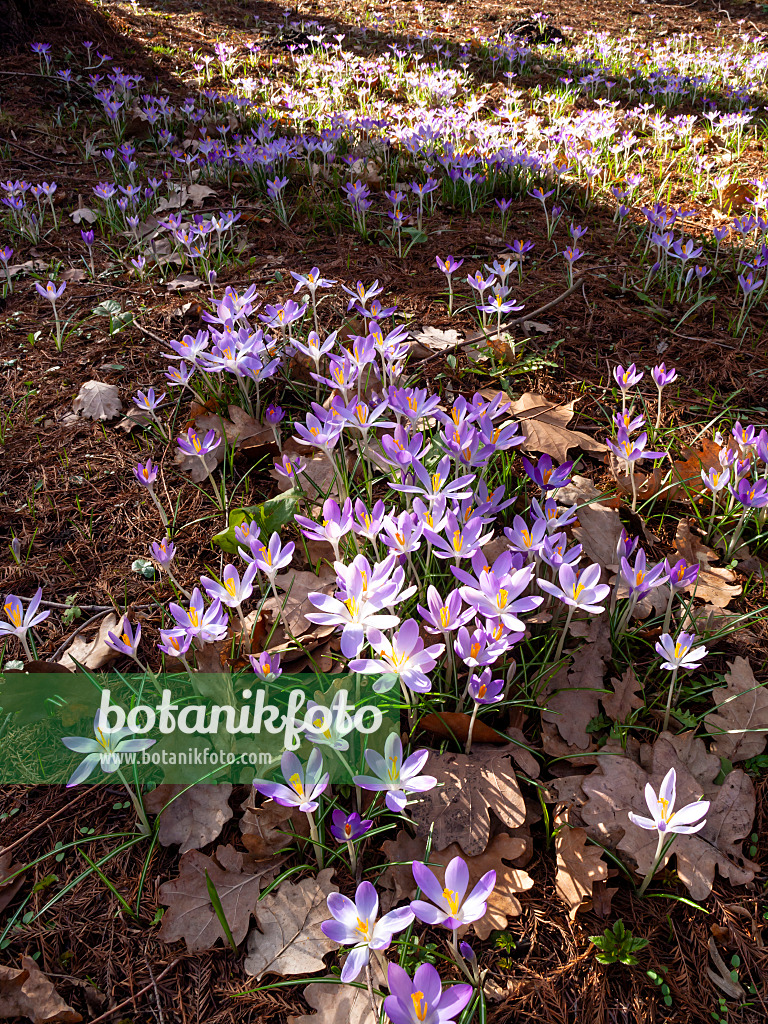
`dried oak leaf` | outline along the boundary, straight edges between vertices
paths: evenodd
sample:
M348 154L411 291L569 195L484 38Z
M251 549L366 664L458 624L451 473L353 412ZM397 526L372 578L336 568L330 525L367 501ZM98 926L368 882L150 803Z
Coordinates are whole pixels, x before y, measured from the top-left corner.
M555 725L563 739L570 745L584 751L590 746L590 736L586 730L590 721L598 715L599 702L605 693L603 682L607 659L611 656L610 637L604 623L596 618L590 626L599 625L594 641L581 647L574 655L570 666L564 667L550 681L539 699L545 706L542 712L542 719Z
M306 619L306 613L316 610L308 598L309 593L320 593L331 594L336 588L336 575L324 565L319 576L314 573L291 570L276 577L277 590L282 591L279 604L275 597L268 598L262 605L262 609L270 614L278 624L270 643L270 650L279 650L284 660L291 660L282 652L289 647L297 657L331 635L335 631L333 626L319 626ZM288 624L289 630L300 646L285 636L280 615L280 606Z
M462 712L450 712L442 711L438 713L425 715L419 721L419 727L435 735L445 738L454 738L458 743L466 744L471 716ZM508 743L508 738L480 720L476 718L473 727L473 743L486 743L498 745L504 745Z
M557 893L569 909L569 919L574 920L579 909L591 909L591 902L585 905L583 900L591 898L594 884L599 881L604 882L608 876L608 866L602 859L603 849L589 843L586 829L579 827L572 827L569 822L569 811L566 809L556 816L555 823L558 828L555 838L555 846L557 862L556 885Z
M228 847L218 847L215 860L193 849L183 854L179 862L179 875L161 886L159 892L159 901L168 907L163 917L158 937L167 943L184 939L190 953L212 948L218 939L226 940L226 936L210 899L205 875L206 870L216 890L235 943L239 944L247 934L250 917L257 904L262 876L271 869L268 864L252 874L242 871L243 855Z
M91 379L82 385L72 405L73 411L85 418L104 421L116 417L122 410L122 403L119 397L119 391L118 386Z
M716 706L705 718L704 723L707 732L713 737L712 752L733 763L757 756L763 752L768 736L768 687L756 680L748 660L738 656L729 666L729 671L724 675L726 686L714 689L711 694Z
M5 881L23 866L21 863L14 863L11 852L4 853L0 852L0 912L2 912L16 894L23 883L23 874L18 875L9 881Z
M593 501L577 510L579 525L573 527L573 534L582 545L585 553L591 561L597 563L606 568L617 565L616 548L624 526L617 511Z
M308 984L302 994L305 1001L317 1012L312 1014L290 1015L285 1024L379 1024L379 1014L373 1012L366 986L355 987L339 983L338 976L332 976L322 981ZM382 974L374 960L372 971L374 988L380 989L387 987ZM381 1002L380 998L377 1002L377 1009Z
M611 678L611 685L613 692L609 694L604 693L600 699L606 713L613 721L624 722L632 710L643 706L643 699L638 695L641 685L635 676L634 669L630 666L623 674L621 679Z
M305 837L309 836L309 825L305 814L294 808L282 806L271 800L257 807L255 803L256 791L252 787L248 797L241 805L243 815L239 823L243 844L249 852L258 860L269 859L294 841L294 833Z
M76 637L68 649L58 660L57 664L71 671L80 671L74 661L78 662L84 667L94 671L100 669L110 662L118 658L119 654L106 643L109 631L118 636L122 633L124 616L119 619L115 613L111 613L102 620L97 637L90 641L86 641L80 634Z
M188 788L180 784L161 784L145 796L145 808L152 814L160 814L159 841L163 846L179 844L179 853L183 854L192 849L199 849L216 839L220 834L225 823L232 818L233 812L227 801L232 791L231 783L199 784Z
M248 954L244 963L245 972L259 979L266 973L285 975L300 975L314 973L324 968L323 956L339 947L336 942L327 938L321 930L320 924L328 919L327 896L339 889L331 881L334 868L328 868L319 872L316 878L308 877L297 883L286 882L259 902L256 914L258 927L251 930L248 939Z
M674 544L679 556L694 564L699 562L699 573L693 584L687 588L687 593L692 594L717 608L725 608L731 600L741 594L742 586L736 582L735 574L731 570L724 567L713 566L709 563L717 557L716 553L709 548L692 532L690 521L682 518L678 523Z
M21 969L0 965L0 1020L26 1018L34 1024L53 1024L58 1021L64 1024L73 1024L82 1020L82 1016L67 1004L59 995L51 982L31 957L24 956L21 960Z
M650 771L618 752L598 757L599 768L581 782L588 799L580 813L590 835L598 841L627 855L635 862L637 872L643 876L653 864L656 847L656 834L633 825L627 815L629 810L647 816L644 788L649 781L656 791L669 768L675 767L677 778L677 807L705 796L711 803L704 828L694 835L678 835L665 860L674 855L678 875L694 899L703 900L710 894L717 869L734 884L745 884L753 879L759 867L742 856L741 843L750 832L755 811L755 795L751 780L741 769L730 772L720 787L712 782L720 767L720 759L708 754L702 740L686 736L673 736L666 732L661 734L650 750Z
M496 870L496 885L488 900L486 914L473 925L476 935L482 940L487 939L492 931L506 929L509 918L518 916L523 910L515 894L531 889L535 881L527 872L504 862L518 860L526 856L531 844L530 836L511 836L506 833L501 833L493 837L484 852L476 856L466 857L458 844L454 842L442 851L431 850L428 865L442 884L447 864L457 856L461 856L467 864L469 871L468 892L490 870ZM426 847L425 840L419 837L412 838L402 829L395 839L383 842L381 847L391 864L380 877L380 884L384 891L392 892L393 896L387 902L390 907L403 900L415 898L416 888L411 865L416 860L423 861Z
M605 444L584 433L568 429L568 424L574 416L575 402L556 404L538 394L527 392L517 401L511 404L511 411L521 422L521 427L526 437L522 450L544 452L561 462L566 461L569 448L578 447L585 451L603 452L607 450Z
M491 809L512 830L525 824L526 806L510 758L514 744L501 748L478 745L470 755L447 753L430 757L424 771L437 778L437 786L426 793L410 806L417 833L425 837L433 827L433 848L437 853L456 841L468 856L477 856L486 849L490 836L490 813Z

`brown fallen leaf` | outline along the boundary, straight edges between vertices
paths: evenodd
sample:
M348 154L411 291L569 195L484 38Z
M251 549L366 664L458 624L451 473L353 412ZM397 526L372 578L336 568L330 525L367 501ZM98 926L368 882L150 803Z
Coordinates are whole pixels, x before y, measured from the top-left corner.
M633 861L640 876L645 875L654 862L657 835L632 824L626 815L631 811L647 816L644 788L649 781L657 792L664 776L670 767L675 767L677 778L676 806L681 807L703 796L711 802L704 829L694 834L677 836L663 863L674 857L678 876L695 900L704 900L710 894L717 870L735 885L743 885L752 880L760 867L743 857L741 842L750 834L755 811L755 795L751 780L742 770L731 771L720 786L713 784L720 767L720 758L708 754L702 739L685 736L673 736L665 731L644 756L651 761L648 771L618 750L598 757L598 769L581 781L588 799L580 812L589 834L599 842L624 854Z
M605 569L617 566L616 548L624 527L617 511L595 502L579 507L577 514L579 525L573 527L573 534L582 546L590 561L600 564Z
M486 849L490 836L490 809L512 830L525 824L526 806L510 758L514 744L502 748L479 745L469 755L448 753L430 756L424 771L437 779L437 786L409 805L418 835L426 837L432 828L433 849L438 852L457 841L466 855L477 856Z
M226 942L225 933L211 902L206 881L206 870L216 890L235 943L240 944L247 934L251 915L257 904L262 876L272 869L268 864L251 874L242 871L243 855L230 848L220 846L215 853L217 861L193 849L183 854L179 862L179 875L159 887L159 901L169 908L163 916L158 936L164 943L185 940L189 953L211 948L220 939Z
M331 881L334 869L326 868L315 877L306 878L297 883L285 882L258 903L256 917L258 926L251 931L248 938L248 954L244 963L245 972L259 979L266 973L284 975L300 975L314 973L324 968L323 956L339 947L336 942L327 938L320 929L321 923L329 919L327 900L328 894L340 891Z
M72 404L73 411L85 418L104 421L116 417L122 410L122 403L119 397L119 391L118 386L91 379L83 384Z
M108 633L112 632L116 636L120 636L123 626L124 616L119 619L115 613L111 613L102 620L97 637L90 641L85 640L82 635L78 635L65 653L59 658L57 663L70 671L79 671L75 659L84 667L95 671L121 656L107 644Z
M244 813L239 823L243 844L249 852L258 860L271 858L281 850L295 842L293 833L306 837L310 834L306 815L293 808L282 806L270 800L257 808L255 801L256 791L251 787L248 797L240 806Z
M263 602L262 609L271 615L277 625L270 643L270 650L280 651L285 660L291 660L282 653L289 647L296 658L330 636L336 629L331 626L319 626L310 622L306 617L307 613L316 610L308 598L309 593L333 593L336 588L336 576L334 571L323 565L320 574L291 570L276 577L277 590L282 592L279 603L274 596ZM298 645L285 635L280 614L281 607L291 633ZM250 615L245 622L250 624Z
M192 849L199 849L216 839L220 834L225 823L232 818L233 812L228 803L232 790L231 783L199 784L188 788L180 784L161 784L145 796L145 807L152 815L160 814L159 841L163 846L179 844L179 853L183 854Z
M487 939L492 931L505 929L509 919L520 915L522 908L516 894L531 889L535 881L527 872L504 862L515 861L525 857L531 845L530 836L512 836L501 832L492 839L483 853L468 857L457 843L453 843L441 851L431 850L428 866L443 884L445 867L458 855L467 863L469 871L468 892L490 870L496 870L496 885L487 902L487 913L473 925L476 935L482 940ZM388 908L401 901L415 898L416 888L411 865L414 860L424 860L426 841L418 836L413 838L401 829L395 839L382 842L382 849L391 864L380 877L380 885L384 891L392 893L392 898L387 900ZM462 927L459 934L464 934L467 929Z
M603 852L601 848L589 843L586 829L579 827L572 827L569 822L570 811L564 808L555 818L555 824L558 829L555 836L555 846L557 862L556 889L559 896L568 907L570 920L574 920L579 909L591 909L591 902L585 905L585 899L589 900L592 895L594 884L599 881L604 882L608 876L608 866L602 858Z
M0 1019L12 1019L26 1018L34 1024L73 1024L83 1020L82 1016L71 1007L60 997L53 984L44 973L40 971L35 961L30 957L24 955L21 959L21 969L0 965Z
M591 625L603 624L594 641L583 646L574 654L570 665L563 668L550 680L538 701L543 704L542 719L555 725L563 739L570 745L585 751L590 745L591 739L586 730L590 721L598 715L599 702L605 694L603 679L607 661L612 651L609 633L603 620L595 619Z
M575 413L575 402L556 404L537 394L527 392L517 401L512 403L511 411L521 422L521 427L526 437L526 441L522 446L523 450L544 452L560 462L566 462L569 448L578 447L585 451L606 452L606 445L585 433L568 429L568 425Z
M764 750L768 736L768 687L756 680L749 662L739 656L730 665L725 677L726 686L712 690L712 698L716 705L715 709L707 714L704 720L705 729L713 737L712 752L733 763L760 755Z
M606 714L615 721L624 722L632 710L642 707L644 702L639 693L641 686L635 675L633 668L631 666L625 670L621 679L611 678L612 694L603 694L600 699Z
M277 453L277 448L271 428L260 423L242 408L231 404L228 408L229 419L219 415L210 413L198 417L195 421L195 429L204 433L211 429L226 437L226 441L231 448L238 448L246 444L250 448L272 446Z
M20 874L8 882L6 879L24 866L20 863L14 863L11 852L0 852L0 912L2 912L11 901L18 891L23 883L23 874Z
M332 975L324 981L311 983L304 988L302 995L305 1001L317 1012L311 1014L289 1015L286 1024L379 1024L379 1013L372 1010L367 989L364 985L357 987L340 983L338 977ZM374 988L385 989L386 985L382 974L374 959L372 972ZM377 1012L381 1004L381 999L377 998Z
M699 563L699 572L697 578L685 591L718 608L725 608L731 600L741 594L742 586L736 580L736 576L730 569L711 565L711 562L717 559L717 554L703 543L699 537L692 532L690 520L681 519L677 526L674 544L679 556L691 564Z
M419 726L434 735L450 739L454 738L462 744L466 743L471 716L461 712L448 712L442 711L435 714L428 714L419 719ZM480 720L476 719L473 728L473 743L487 743L499 745L506 745L509 739Z

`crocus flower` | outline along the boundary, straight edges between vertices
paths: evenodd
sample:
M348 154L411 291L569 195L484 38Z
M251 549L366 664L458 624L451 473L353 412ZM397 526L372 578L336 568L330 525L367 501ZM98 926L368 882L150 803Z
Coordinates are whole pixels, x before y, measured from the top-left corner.
M637 371L636 365L633 362L626 370L623 366L619 365L613 371L616 382L623 393L625 393L642 379L645 374L641 371Z
M383 756L375 750L367 749L364 757L375 776L354 776L354 783L367 791L386 792L385 802L391 811L402 812L406 806L408 794L430 791L438 782L434 777L419 774L430 754L427 750L417 751L404 760L401 740L395 732L387 737Z
M570 473L573 466L573 461L564 462L558 467L554 466L551 457L547 454L543 454L535 465L523 456L522 460L526 475L544 491L555 490L566 485L570 482Z
M328 938L340 944L353 946L347 958L341 973L341 981L347 983L355 980L363 968L368 964L371 950L383 950L389 947L394 934L408 927L414 919L414 914L410 907L399 908L389 912L377 921L379 902L375 888L369 881L363 881L356 890L354 902L340 893L331 893L327 899L328 909L334 919L321 923L321 929Z
M260 546L251 554L246 553L244 549L240 548L239 553L248 560L252 560L257 567L272 583L280 569L287 567L291 562L295 548L295 543L290 541L283 546L278 532L273 532L267 545Z
M599 564L593 564L580 571L576 570L567 562L563 562L558 569L558 585L542 579L537 580L539 586L548 593L557 598L568 606L593 614L601 614L605 609L602 603L610 592L610 585L599 583L601 568Z
M390 963L388 969L388 983L390 994L384 1001L384 1009L392 1024L453 1024L472 996L473 986L468 984L453 985L444 991L437 971L430 963L423 963L417 968L412 981L404 969L395 963Z
M123 763L123 754L139 752L147 749L157 742L154 738L128 738L133 735L131 728L127 727L112 731L102 728L102 711L98 710L94 720L94 730L95 738L73 737L63 737L62 742L69 750L86 755L66 784L68 789L86 780L98 765L104 773L111 774L118 770Z
M676 641L668 634L661 635L659 641L655 644L655 648L661 659L661 667L668 670L676 671L680 668L693 669L698 668L708 654L706 647L693 647L697 635L681 632Z
M710 807L710 802L705 800L695 801L674 812L673 810L676 797L676 773L674 768L670 768L662 781L658 796L650 783L645 786L645 798L651 817L648 818L629 811L628 816L632 823L644 829L665 835L670 833L693 834L701 830L706 823L705 817Z
M700 568L699 564L688 564L685 559L679 559L674 566L670 564L669 560L665 558L664 569L668 577L668 581L671 588L674 592L685 589L690 586L696 581Z
M49 610L37 613L42 596L42 588L38 588L25 610L19 597L12 594L6 595L3 608L9 621L7 622L0 620L0 637L14 635L20 640L29 660L33 660L26 636L28 630L46 619L50 614Z
M525 624L517 615L526 611L532 611L542 603L543 598L536 596L522 596L532 579L533 566L529 565L500 578L493 571L479 574L478 587L465 586L460 589L464 600L484 616L501 620L508 629L516 631L525 631Z
M239 608L243 602L249 599L253 592L253 581L258 570L258 566L254 560L247 568L241 580L238 572L234 565L227 565L222 572L223 585L206 576L201 576L200 581L210 599L219 599L221 603L229 607Z
M169 605L169 610L178 625L192 636L198 639L201 644L211 643L224 639L227 633L228 625L228 620L219 600L215 599L208 608L204 609L204 601L200 590L196 587L192 593L188 611L172 601Z
M148 459L145 464L139 463L133 470L133 474L141 486L150 490L157 478L158 472L158 467L152 463L152 459Z
M44 288L38 281L35 284L36 289L41 296L49 301L53 304L60 298L66 288L66 282L62 282L58 289L53 281L49 281Z
M177 442L179 449L186 454L203 458L217 448L220 439L218 434L214 429L210 429L202 440L193 428L189 426L186 437L178 437Z
M272 682L278 678L282 673L280 665L280 653L275 653L263 652L257 655L249 655L249 660L252 668L256 676L263 682L268 683Z
M747 479L741 479L736 488L730 488L732 494L745 510L757 508L762 508L768 505L768 481L761 479L755 482L750 481Z
M380 676L373 685L374 692L386 692L399 681L402 685L417 693L425 693L432 689L428 674L436 667L436 660L445 650L444 644L437 644L426 648L419 632L419 625L413 618L404 621L397 632L389 639L378 629L369 629L368 640L374 650L374 657L351 660L349 664L350 671Z
M185 656L188 651L193 639L192 635L184 629L178 628L168 629L160 630L161 642L157 645L160 651L171 657L179 659L186 665Z
M658 389L661 390L663 387L677 379L677 371L673 367L669 370L666 369L665 363L661 363L659 366L655 366L652 370L652 375Z
M336 561L340 556L339 547L341 538L349 532L352 527L352 503L350 499L346 499L341 510L335 499L329 498L323 503L322 517L322 525L307 517L296 515L294 520L300 526L305 537L320 542L326 542L332 545Z
M651 568L647 568L646 557L644 549L640 548L635 557L634 567L626 558L621 558L621 575L628 587L630 595L638 600L651 590L668 581L665 572L665 562L660 562Z
M373 825L373 820L362 819L356 811L348 815L342 810L337 808L332 813L332 823L330 827L330 832L338 842L354 842L362 837Z
M445 870L444 885L440 883L434 873L425 865L415 860L412 866L414 878L419 888L429 901L415 900L411 902L411 908L418 919L430 925L441 925L453 931L480 919L486 914L488 898L496 885L496 871L491 870L484 874L469 894L465 896L469 881L469 870L465 861L459 855L450 861Z
M322 753L315 746L310 755L305 769L295 754L289 750L285 750L281 759L281 770L286 784L255 778L252 784L258 792L283 806L298 808L302 812L314 812L318 806L317 798L326 790L329 780L329 773L323 773Z
M503 679L491 680L491 668L486 667L480 674L473 674L468 687L469 695L476 704L489 704L496 703L502 699L502 693L504 686Z
M167 570L175 557L176 549L174 543L166 536L160 543L152 542L150 550L153 558L162 568Z
M106 642L109 647L118 652L126 655L133 659L137 659L137 654L141 638L141 624L137 622L134 628L126 615L123 619L122 624L123 628L122 632L119 636L110 631L107 634Z
M422 618L429 633L442 634L445 638L449 632L456 630L471 620L474 616L474 610L470 607L462 610L462 603L461 595L458 589L452 591L444 601L435 587L430 584L427 590L427 607L417 606L418 611Z

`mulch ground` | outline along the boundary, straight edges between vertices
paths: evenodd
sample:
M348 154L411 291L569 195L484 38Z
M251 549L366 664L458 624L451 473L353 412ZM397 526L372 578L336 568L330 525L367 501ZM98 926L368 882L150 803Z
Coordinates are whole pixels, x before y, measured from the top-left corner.
M153 507L138 502L131 472L138 456L132 439L87 422L60 423L82 383L96 376L129 394L157 378L158 344L135 326L109 337L103 320L85 317L104 298L118 298L146 330L167 339L200 327L200 306L151 283L139 284L117 274L112 282L71 284L61 313L86 322L60 353L47 332L32 346L28 341L50 309L22 286L0 303L0 357L3 458L0 467L0 590L28 594L41 585L47 600L92 605L167 602L171 590L130 571L158 532ZM712 1021L719 992L707 979L710 934L741 957L740 979L760 986L768 968L761 930L768 907L761 885L736 891L720 880L705 912L682 903L637 901L620 889L609 914L651 941L641 970L599 967L584 938L605 928L599 905L573 922L556 908L552 858L535 826L534 860L526 869L537 878L536 890L522 895L523 914L510 929L518 946L493 976L506 992L488 1019L543 1024ZM35 922L16 929L0 960L40 950L39 964L88 1021L107 1011L82 981L126 1007L109 1019L126 1022L284 1022L290 1013L310 1012L296 988L248 996L238 958L224 948L192 956L154 939L158 886L175 873L176 853L158 847L154 850L138 920L127 919L99 879L91 875ZM725 328L734 297L723 296L715 322L691 318L680 328L613 284L633 259L628 241L617 240L611 210L593 206L588 213L590 256L578 265L585 285L544 317L552 332L529 342L528 352L550 352L556 366L525 375L519 387L565 401L579 396L577 429L591 430L604 423L609 366L664 358L681 376L680 420L714 396L732 396L734 414L765 414L766 347L759 318L754 339L741 349ZM218 286L255 282L266 302L287 296L289 272L319 265L324 275L349 283L378 279L401 313L420 325L470 330L469 316L449 319L434 297L441 287L434 256L465 257L465 274L498 254L498 227L484 214L471 218L440 210L429 227L444 231L401 261L345 230L335 234L300 216L287 229L262 216L247 217L248 265L220 276ZM281 6L268 3L188 3L160 0L147 10L124 3L51 3L36 34L59 50L89 38L127 68L183 97L189 90L190 47L209 50L216 37L235 44L258 36L265 62L288 73L286 49L274 33L285 23ZM37 76L37 59L23 53L2 62L0 143L11 146L2 177L57 180L59 204L88 195L98 179L51 117L61 98L59 86ZM0 824L3 845L30 862L88 827L103 835L121 829L120 791L98 786L78 798L58 787L6 787L0 796L1 811L19 810ZM605 33L624 32L629 22L654 33L693 31L705 41L747 25L768 33L768 11L756 5L557 1L546 10L570 34L598 25ZM533 12L531 8L485 1L424 4L423 26L440 29L443 9L454 15L445 37L469 38L471 25L488 34ZM198 578L210 556L209 530L197 526L180 531L177 573L182 582ZM428 385L468 394L487 383L460 355L455 366L433 360L424 376ZM79 229L66 218L52 244L18 245L14 260L58 258L66 268L80 249ZM517 296L530 311L564 290L562 268L539 260ZM292 18L312 17L342 32L355 25L354 12L371 5L319 0L293 8ZM129 902L135 902L145 853L140 845L108 861L108 877ZM508 238L533 237L541 252L546 231L540 205L532 199L515 202ZM191 484L171 475L163 484L191 523L204 514L202 498ZM75 878L85 866L74 854L36 868L38 879L55 873L58 884ZM396 37L420 31L416 4L400 3L382 10L399 21ZM758 782L757 861L767 856L765 811L768 780ZM732 1008L727 1020L755 1024L768 1018L767 1007L758 996L749 1007ZM265 473L253 473L242 504L261 501L276 486ZM42 659L63 641L54 616L40 629ZM666 1007L646 970L665 973L673 1004ZM322 307L322 321L337 327L343 307L340 298ZM702 208L688 224L693 233L711 228L713 212ZM686 202L685 180L672 177L671 203ZM38 913L50 898L48 880L27 907ZM547 80L545 68L516 81L522 89ZM20 537L24 557L18 566L8 552L11 538ZM392 35L368 36L371 51L384 49ZM239 832L233 819L219 841L237 843ZM233 808L244 800L245 789L232 795ZM566 239L565 217L556 237Z

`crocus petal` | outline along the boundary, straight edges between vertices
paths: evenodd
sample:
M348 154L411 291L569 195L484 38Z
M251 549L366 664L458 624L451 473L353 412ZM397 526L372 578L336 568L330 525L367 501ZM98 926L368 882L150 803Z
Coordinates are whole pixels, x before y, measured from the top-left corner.
M415 900L411 902L411 908L416 917L424 923L431 925L438 925L443 923L446 919L448 915L437 907L430 903L419 900Z
M100 761L100 755L96 753L92 753L87 755L73 773L65 786L68 788L75 786L86 780L91 774L93 770Z
M368 944L360 946L354 947L350 952L342 969L341 976L341 981L347 983L355 980L368 962L370 954Z

